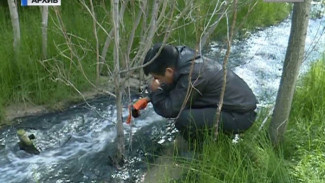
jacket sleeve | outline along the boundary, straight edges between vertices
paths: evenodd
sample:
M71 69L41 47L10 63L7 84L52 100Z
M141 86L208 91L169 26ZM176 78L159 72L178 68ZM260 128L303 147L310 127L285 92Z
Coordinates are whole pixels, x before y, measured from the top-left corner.
M155 112L160 115L167 118L173 118L177 117L178 113L179 113L184 101L187 97L185 96L191 96L187 99L186 106L187 107L189 107L203 91L204 87L204 80L200 77L195 77L197 78L191 80L191 84L189 89L189 80L188 75L182 75L178 80L175 87L167 93L164 89L159 89L154 92L150 92L150 98L154 108Z

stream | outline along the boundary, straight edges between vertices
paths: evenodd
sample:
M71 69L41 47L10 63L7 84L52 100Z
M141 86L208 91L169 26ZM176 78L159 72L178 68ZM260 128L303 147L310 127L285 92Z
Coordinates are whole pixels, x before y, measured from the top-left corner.
M174 127L172 121L164 119L156 114L150 104L141 114L141 117L136 119L132 127L124 123L127 145L127 156L125 166L118 170L112 166L108 157L115 149L114 139L116 135L115 128L116 111L114 104L114 99L106 96L101 96L84 103L72 106L61 112L51 113L38 116L33 116L17 119L17 125L4 127L0 131L0 183L16 183L53 182L57 183L74 182L141 182L147 169L147 162L153 161L156 153L161 151L163 145L172 142L177 132ZM289 36L291 20L289 18L277 25L255 31L245 38L234 41L228 66L247 82L258 98L260 108L274 103L281 75L283 63ZM325 18L310 19L306 43L306 57L301 69L301 73L306 72L313 61L322 57L325 47ZM16 131L22 128L29 134L34 134L36 138L34 141L41 153L37 155L32 155L20 150L17 144L18 140ZM204 54L221 62L226 51L220 43L215 42L210 45L210 49ZM128 111L125 104L123 111L123 118L127 119ZM132 131L132 146L128 143L130 131ZM132 100L137 100L135 95Z

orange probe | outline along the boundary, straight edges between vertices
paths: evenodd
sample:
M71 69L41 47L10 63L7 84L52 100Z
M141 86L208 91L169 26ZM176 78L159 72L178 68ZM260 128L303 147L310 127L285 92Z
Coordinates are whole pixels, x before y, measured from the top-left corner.
M148 103L150 102L150 99L146 97L145 98L141 98L134 103L133 105L129 105L128 107L129 111L129 113L126 123L129 124L131 123L132 115L135 119L136 118L140 116L140 110L142 110L146 108Z

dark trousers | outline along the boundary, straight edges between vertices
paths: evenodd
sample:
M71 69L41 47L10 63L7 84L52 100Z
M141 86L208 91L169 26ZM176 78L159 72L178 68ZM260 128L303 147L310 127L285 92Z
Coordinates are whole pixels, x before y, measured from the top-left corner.
M217 108L201 108L199 109L184 109L181 113L179 117L175 122L175 126L181 134L187 141L192 140L203 140L204 135L208 133L213 133L214 125L216 121L216 116ZM230 134L242 133L250 127L251 127L256 118L256 114L253 110L248 112L242 113L233 112L229 111L222 111L221 113L218 130L225 133Z

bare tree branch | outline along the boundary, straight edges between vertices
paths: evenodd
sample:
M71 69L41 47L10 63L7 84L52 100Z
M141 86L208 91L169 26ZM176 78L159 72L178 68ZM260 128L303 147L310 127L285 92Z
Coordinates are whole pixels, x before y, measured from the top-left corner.
M91 8L91 12L93 16L92 15L93 23L93 31L96 42L96 82L98 85L100 74L100 68L99 51L99 42L97 32L97 27L96 25L97 21L95 12L93 4L93 1L91 0L89 0Z
M222 18L224 17L228 10L228 7L226 1L223 1L219 6L219 0L215 7L213 12L206 26L205 26L200 38L200 44L199 46L200 54L203 48L206 44L208 39L217 27ZM212 16L213 18L217 12L219 15L217 19L213 24L209 25L212 20Z
M88 78L83 68L81 61L83 58L78 55L75 49L75 44L73 44L71 39L69 35L71 35L72 34L68 34L64 26L59 10L55 7L54 6L54 10L58 21L58 24L54 23L55 26L60 30L64 37L66 42L66 46L67 46L70 53L71 53L71 57L70 58L61 51L59 53L67 59L70 60L70 63L73 64L75 63L73 57L76 58L78 67L84 77L87 81L93 88L97 88L96 85L91 82ZM114 97L116 95L109 91L104 92L107 93ZM82 48L83 48L80 43L79 47ZM67 78L69 78L68 75Z
M103 66L106 62L106 57L110 43L112 39L113 33L114 33L112 28L106 38L104 46L102 50L101 57L101 61L100 61ZM127 2L123 4L120 9L120 17L123 17L124 15L124 14L126 7ZM112 73L108 65L107 67L108 75L112 75ZM100 73L102 72L102 68L104 67L100 67Z
M237 0L234 0L233 9L234 7L234 12L233 19L230 32L228 30L227 33L227 50L223 63L223 83L221 91L221 93L217 110L215 128L215 138L217 138L218 134L218 130L221 113L223 102L226 87L227 73L227 65L231 49L231 44L235 27L237 16Z

